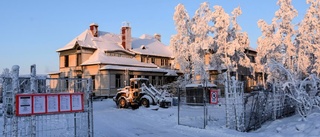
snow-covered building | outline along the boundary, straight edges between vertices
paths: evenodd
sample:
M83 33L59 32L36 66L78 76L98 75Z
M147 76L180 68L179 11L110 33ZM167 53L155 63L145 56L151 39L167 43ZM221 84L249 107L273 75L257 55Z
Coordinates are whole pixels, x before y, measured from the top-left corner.
M89 28L76 37L63 47L57 50L59 54L59 72L49 74L51 78L93 78L93 89L96 94L107 96L114 96L118 89L127 85L130 78L143 77L148 78L153 85L160 85L167 84L163 82L170 82L173 76L177 76L171 68L172 60L173 60L172 53L166 45L161 42L161 35L157 34L153 36L144 34L138 38L131 36L131 28L129 23L124 22L120 30L120 34L116 34L98 30L98 24L92 23Z

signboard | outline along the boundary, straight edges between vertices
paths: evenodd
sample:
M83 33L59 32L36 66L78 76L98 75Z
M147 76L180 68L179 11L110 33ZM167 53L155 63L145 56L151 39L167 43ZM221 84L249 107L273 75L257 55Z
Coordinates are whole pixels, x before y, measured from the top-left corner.
M62 94L64 95L60 95L60 102L59 100L60 107L60 111L71 111L71 106L70 108L71 104L70 99L70 95L68 94Z
M218 102L218 94L219 90L217 90L211 89L210 92L210 104L217 104Z
M66 112L76 112L83 111L84 109L83 101L84 95L83 93L69 93L53 94L47 93L49 94L17 94L16 97L17 102L16 105L16 115L19 116L23 116L39 114L61 113Z
M83 109L83 105L82 96L79 94L73 94L75 95L71 95L72 100L71 104L72 102L72 110L74 111L78 111Z
M21 96L16 100L20 103L17 104L17 109L16 109L19 114L31 114L32 112L32 96L26 95L25 96Z
M59 109L58 103L59 105L59 101L58 97L60 97L56 94L57 95L47 95L47 102L46 100L47 106L47 112L50 113L59 112L59 111L58 107Z
M46 101L46 96L44 95L36 95L34 96L33 97L33 108L32 106L33 110L33 113L37 114L46 113L46 105L45 107Z

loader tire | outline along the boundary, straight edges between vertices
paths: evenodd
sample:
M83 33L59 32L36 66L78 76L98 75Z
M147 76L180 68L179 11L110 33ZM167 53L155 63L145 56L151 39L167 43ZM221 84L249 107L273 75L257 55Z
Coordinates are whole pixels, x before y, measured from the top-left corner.
M128 104L126 100L127 99L121 98L118 100L118 107L121 108L127 108L128 106Z
M148 108L149 106L150 108L150 103L148 99L144 98L142 98L140 102L141 102L141 105Z

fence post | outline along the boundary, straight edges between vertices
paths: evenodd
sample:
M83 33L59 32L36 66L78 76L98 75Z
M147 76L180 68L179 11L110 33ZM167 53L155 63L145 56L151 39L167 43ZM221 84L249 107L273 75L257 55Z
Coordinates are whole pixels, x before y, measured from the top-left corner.
M275 82L273 78L272 90L273 96L273 120L276 120L277 109L276 106L277 108L276 104L276 100L277 102L275 93L276 91L275 86Z
M229 104L230 106L229 101L229 92L228 88L229 90L228 85L229 87L228 82L228 78L226 73L225 75L225 84L224 82L225 86L225 96L226 104L225 102L226 108L226 127L229 128L230 128L229 113L230 113L228 109L229 109ZM227 72L228 74L228 71Z
M15 96L19 91L19 67L18 65L14 65L12 68L12 76L11 74L12 80L12 91L13 89L12 97L12 112L13 114L11 115L15 115L16 109L15 111L15 106L13 104L15 104L16 100L15 101ZM13 136L16 137L18 136L18 121L17 117L13 116Z
M37 92L37 88L36 75L36 65L34 64L35 65L31 65L30 70L30 74L31 72L30 77L31 87L30 90L31 88L31 93L36 93Z

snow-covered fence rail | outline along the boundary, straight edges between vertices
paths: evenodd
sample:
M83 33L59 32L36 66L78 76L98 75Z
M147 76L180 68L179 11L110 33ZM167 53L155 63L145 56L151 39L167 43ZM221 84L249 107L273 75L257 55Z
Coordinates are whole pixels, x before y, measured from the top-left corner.
M254 92L244 94L242 82L239 82L233 79L230 81L228 81L228 88L226 88L226 97L225 95L226 101L226 127L232 129L240 131L246 131L255 130L261 127L262 124L269 120L273 120L285 117L293 114L295 109L292 103L290 98L286 96L284 91L277 84L273 84L272 90L268 90L252 91Z
M28 136L32 137L39 136L93 136L93 129L92 100L90 96L92 79L81 79L65 78L67 79L40 78L34 75L30 77L19 77L18 71L19 67L15 67L12 69L18 69L12 71L11 77L4 78L3 91L3 112L3 129L2 136L7 137L21 137ZM48 96L52 97L50 100Z
M226 127L231 129L235 129L239 131L244 131L244 115L245 117L244 110L244 97L243 82L240 82L236 80L235 79L233 76L231 81L226 81L226 88L225 92L226 116Z

